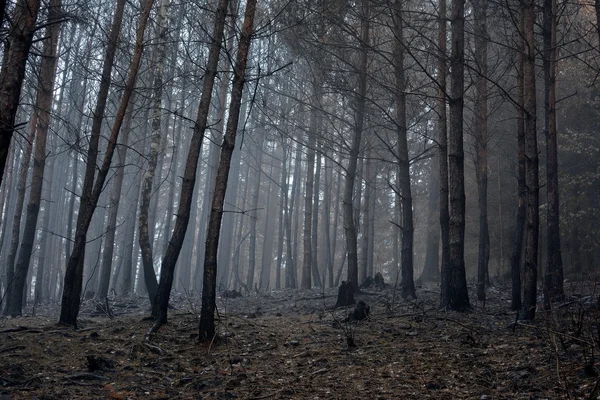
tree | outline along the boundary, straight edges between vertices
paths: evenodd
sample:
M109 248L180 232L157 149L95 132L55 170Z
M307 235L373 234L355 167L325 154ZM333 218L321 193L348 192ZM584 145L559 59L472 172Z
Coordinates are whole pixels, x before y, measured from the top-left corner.
M437 61L438 73L437 79L438 83L438 97L436 102L438 119L437 123L439 150L439 165L440 185L439 189L440 213L439 217L440 221L440 233L442 248L442 256L440 269L441 275L441 293L440 306L447 307L449 301L450 271L450 246L449 239L450 221L449 206L448 147L447 114L446 56L447 48L447 17L446 0L439 0L438 32L439 34L438 40L439 52Z
M23 81L25 76L25 70L35 30L40 4L40 0L18 0L15 5L10 25L9 33L4 51L4 59L0 76L0 115L0 186L1 184L12 138L15 128L15 119L19 103ZM5 2L0 10L3 18L6 5Z
M525 256L523 301L521 313L522 318L528 320L534 319L536 308L539 229L539 160L537 144L536 91L535 60L535 39L534 35L535 17L535 0L527 0L523 2L524 24L523 36L525 40L523 78L525 125L525 153L526 167L525 184L527 191L527 201L525 239Z
M485 289L488 278L488 268L490 253L490 245L488 215L488 114L488 65L487 55L488 51L487 22L487 2L482 0L472 0L475 19L474 23L475 59L477 74L475 80L475 122L474 127L475 135L475 168L479 202L479 234L477 280L477 294L479 301L485 301L486 297Z
M550 301L560 301L564 296L560 228L560 214L558 164L557 125L556 116L556 87L557 39L557 9L556 0L544 0L543 13L543 58L544 80L544 117L546 141L547 205L547 249L548 253L546 275L544 281L544 292L546 308L550 305Z
M450 61L451 83L449 105L450 113L448 143L449 206L450 223L449 228L449 263L446 274L447 278L442 283L446 285L442 290L442 305L452 310L463 311L470 308L467 288L464 256L465 218L464 156L463 143L464 74L464 0L452 0L451 21L451 44L452 48Z
M357 169L364 123L368 73L369 29L370 9L369 0L361 0L361 30L358 57L358 64L356 67L358 74L357 79L356 104L355 117L352 140L349 151L350 156L346 170L346 176L343 199L343 214L345 238L346 238L348 267L348 280L351 290L358 288L358 255L357 230L354 207L355 183L357 175Z
M88 230L108 173L128 104L134 88L142 57L144 46L144 34L153 4L153 0L147 0L144 4L142 12L137 26L135 48L126 83L112 127L107 147L102 164L96 177L96 162L98 154L99 139L110 82L110 78L123 16L124 0L118 0L112 24L103 67L98 100L94 114L83 189L77 221L75 239L65 274L59 323L72 326L76 326L79 310L82 285L86 239Z
M52 0L49 7L45 38L42 52L43 56L40 68L39 84L36 101L36 111L38 115L37 121L36 133L34 156L34 165L30 193L22 239L14 277L6 307L6 314L13 316L21 316L24 286L27 277L36 234L37 221L39 213L46 160L46 149L47 137L51 119L51 112L57 62L57 53L60 28L59 20L61 19L61 0Z
M218 247L225 195L232 156L234 150L243 93L248 55L253 31L254 20L257 0L247 0L244 20L234 70L228 119L225 134L221 148L221 153L217 173L215 190L209 220L206 245L202 297L202 303L199 327L199 340L212 340L215 334L214 315L216 307L216 283Z
M190 213L194 188L196 182L197 166L204 137L207 127L207 123L212 95L223 38L226 15L229 0L219 0L216 10L214 24L206 69L204 77L202 93L196 119L194 124L190 146L186 161L178 209L173 232L162 262L159 284L151 315L156 319L155 329L167 321L168 304L172 287L175 267L181 250L190 218Z
M525 141L524 81L525 43L521 34L524 30L524 13L520 9L519 16L519 23L517 31L517 52L518 62L516 74L517 74L517 98L516 102L517 124L518 158L518 179L517 183L518 197L518 202L516 218L515 235L511 257L511 309L516 311L520 309L522 304L521 291L521 264L525 225L527 201L526 172Z
M158 287L154 266L152 242L149 234L150 230L148 224L150 203L159 153L162 151L162 132L161 127L163 110L162 106L163 88L163 80L166 50L167 16L167 11L169 0L161 0L158 13L157 30L157 35L158 44L155 50L153 93L153 112L151 128L152 129L151 142L148 157L148 166L143 180L140 198L138 229L138 238L142 256L144 281L151 303L155 300Z
M398 168L397 173L398 188L400 195L402 214L401 228L402 232L401 267L401 293L404 298L416 298L413 274L413 238L414 234L412 200L410 177L410 164L408 144L406 113L406 98L404 57L405 49L401 2L395 1L393 12L394 34L395 43L394 48L395 92L395 100L396 114L395 121L397 133Z

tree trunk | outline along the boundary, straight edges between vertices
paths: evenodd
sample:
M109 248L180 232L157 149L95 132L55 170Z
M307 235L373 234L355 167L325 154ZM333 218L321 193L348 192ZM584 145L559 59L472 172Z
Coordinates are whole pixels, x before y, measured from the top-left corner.
M250 231L248 253L248 269L246 285L251 291L254 287L254 278L256 267L257 250L256 246L258 230L257 230L259 198L260 192L262 173L262 168L263 152L265 137L264 128L266 121L264 112L259 123L256 141L256 155L253 157L256 161L256 168L253 174L254 175L249 217L250 217Z
M206 129L212 95L219 59L228 3L228 0L219 0L216 12L212 38L206 70L204 77L202 94L198 110L186 163L179 203L175 224L167 250L162 261L160 279L157 295L153 306L152 315L160 323L166 322L168 304L173 283L174 271L183 243L190 217L190 212L196 179L196 172L202 144Z
M488 149L487 145L488 135L488 85L487 48L488 44L487 29L487 2L483 0L473 0L473 5L475 20L474 34L475 48L475 60L478 70L475 79L475 103L476 107L474 119L475 141L475 169L478 192L479 218L478 270L477 287L477 295L479 301L485 302L486 298L485 289L489 274L488 269L490 249L487 202L488 193Z
M518 161L518 205L516 217L515 234L511 256L511 309L516 311L520 309L522 305L521 296L521 268L523 244L524 240L527 199L527 189L525 180L526 170L525 144L524 79L525 44L523 40L524 24L524 14L521 9L519 13L518 44L518 56L517 79L517 103L516 107L517 121Z
M124 91L115 117L104 158L95 180L96 162L98 151L98 144L107 96L110 83L110 78L123 15L124 4L119 0L112 25L100 84L97 107L94 115L83 189L80 205L73 249L68 262L64 282L60 316L59 323L67 325L76 326L80 303L80 299L83 274L83 265L87 232L110 168L113 155L129 101L134 88L142 56L144 44L144 32L152 6L152 0L146 1L137 28L135 49Z
M526 168L525 183L527 190L527 205L526 216L525 245L524 290L521 317L527 320L531 320L535 318L537 290L538 247L539 235L539 163L537 143L536 120L535 42L534 32L535 20L535 0L526 0L523 7L524 19L525 56L524 67L524 101L525 123L525 152Z
M394 35L395 39L394 56L395 84L395 96L396 112L395 119L397 134L398 179L397 188L400 192L402 209L402 238L401 261L401 294L403 298L416 298L413 272L413 244L414 234L411 185L410 178L410 167L406 113L406 107L404 58L403 17L399 1L394 8Z
M452 49L450 68L451 72L450 107L450 117L448 141L449 208L450 221L449 237L450 253L448 271L448 278L445 283L447 287L442 291L448 296L443 300L443 305L452 310L463 311L470 307L466 279L464 255L465 217L464 157L463 142L464 73L464 0L453 0L451 13Z
M58 22L61 17L61 0L52 0L49 6L48 17L43 48L43 56L40 68L35 110L38 114L37 125L32 127L36 132L34 152L34 165L31 184L29 202L27 208L24 228L10 296L7 300L6 313L14 317L22 314L22 302L26 279L29 272L30 261L36 234L37 221L39 213L46 159L46 150L47 136L51 119L49 114L51 113L57 62L57 54L60 26Z
M159 155L162 151L162 112L163 80L166 49L167 19L168 21L167 10L169 0L161 0L157 24L157 44L155 56L153 91L153 107L151 143L148 158L148 167L145 173L140 198L138 228L138 239L141 250L145 284L151 303L155 300L158 287L154 266L153 251L153 236L149 234L155 230L148 227L150 203L152 196L156 169ZM160 175L160 168L158 174Z
M545 88L544 105L544 115L546 142L547 202L547 266L544 287L545 305L549 308L551 301L561 301L564 297L562 256L561 251L559 202L557 125L556 110L556 86L557 38L557 9L556 0L544 0L543 34L544 52L544 61L543 59Z
M214 313L216 306L216 281L218 246L223 210L223 206L232 156L234 148L239 119L244 86L247 61L253 29L254 17L256 9L256 0L247 0L245 14L234 71L228 120L224 138L222 145L216 184L209 220L206 245L201 313L199 327L199 340L212 340L215 335Z
M439 0L439 37L438 44L440 49L440 53L438 57L438 83L439 87L437 103L438 123L439 159L440 191L439 202L440 236L441 240L442 252L440 271L440 292L440 306L444 308L448 306L450 293L449 291L450 281L450 256L449 227L450 223L449 204L448 138L447 125L447 109L446 102L448 98L446 81L447 33L447 15L446 0Z
M114 254L115 236L117 225L117 217L120 204L124 175L124 171L128 146L128 140L131 128L131 124L133 117L133 108L135 93L132 96L124 124L122 137L120 145L117 151L118 163L115 173L110 199L110 205L108 213L105 242L100 273L100 280L96 296L99 301L103 301L108 294Z
M34 33L36 28L36 23L40 6L40 0L18 0L15 5L8 33L7 41L4 50L4 59L0 76L0 115L0 184L1 186L13 132L15 128L15 119L20 99L22 84L24 79L26 66Z
M346 177L343 202L344 230L346 239L348 268L348 281L354 289L358 289L358 257L357 230L353 200L361 142L365 113L367 83L370 17L369 0L362 0L361 5L362 12L361 19L361 29L360 48L358 58L358 86L356 96L357 107L355 111L354 133L349 151L350 156L348 166L346 172Z

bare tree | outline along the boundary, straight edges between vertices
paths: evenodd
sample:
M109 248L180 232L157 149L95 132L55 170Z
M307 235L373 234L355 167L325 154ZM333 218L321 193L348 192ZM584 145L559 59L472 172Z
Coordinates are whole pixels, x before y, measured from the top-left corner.
M534 319L536 308L539 229L539 160L537 142L536 93L535 58L535 39L534 35L535 17L535 0L525 0L523 4L524 24L525 55L523 74L524 106L525 118L525 154L526 166L525 185L527 189L527 198L525 242L524 290L521 317L528 320Z
M464 311L470 307L467 289L464 255L465 219L464 153L463 146L464 71L464 0L452 0L451 20L451 41L452 45L450 63L451 81L449 107L450 111L448 142L449 209L449 242L450 250L446 276L443 282L441 305L453 310Z
M51 120L51 112L57 62L57 53L60 28L59 21L61 17L61 0L52 0L49 6L48 17L42 54L43 54L40 70L39 84L36 101L36 108L34 112L38 113L37 123L35 139L34 164L30 193L22 239L14 277L6 306L6 314L13 316L21 316L23 295L25 283L29 270L30 261L34 243L43 185L46 160L46 149L47 137Z
M223 39L225 22L229 0L219 0L216 11L208 61L204 77L202 94L193 131L189 150L186 162L178 209L174 229L162 262L160 278L156 299L153 304L152 315L157 320L156 329L167 321L167 314L168 304L173 283L174 271L183 243L190 218L190 212L192 204L192 198L196 181L196 171L203 139L205 134L214 84L219 60L219 56Z
M41 0L18 0L15 4L8 36L4 52L4 59L0 76L0 115L0 186L2 183L3 175L15 126L15 119L19 103L26 65L35 30ZM5 1L0 10L3 18L6 5Z
M122 95L111 131L103 161L96 176L99 137L110 83L110 78L123 16L124 0L118 0L114 18L112 23L100 85L100 92L94 115L83 189L77 221L74 245L66 268L61 306L60 323L66 325L76 326L79 310L82 285L85 249L87 233L108 173L128 104L134 88L142 57L144 45L144 33L154 1L148 0L144 3L143 8L137 28L135 49L124 91Z
M228 119L225 134L221 148L221 152L217 174L215 190L209 220L206 245L202 299L202 304L199 327L199 340L212 340L215 334L214 315L216 307L216 285L218 246L223 210L223 206L232 156L234 149L241 107L248 55L253 31L257 0L248 0L246 4L245 16L241 33L234 71Z

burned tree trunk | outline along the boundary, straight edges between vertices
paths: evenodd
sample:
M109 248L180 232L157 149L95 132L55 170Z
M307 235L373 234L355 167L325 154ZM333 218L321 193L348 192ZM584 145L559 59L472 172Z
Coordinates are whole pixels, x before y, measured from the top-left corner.
M219 0L216 12L212 38L206 70L203 83L203 88L186 163L176 220L172 235L162 262L160 278L156 299L153 306L152 315L160 323L166 322L169 299L172 287L175 267L181 250L190 218L190 212L192 205L192 198L196 181L196 171L202 144L207 127L207 123L212 95L219 59L228 3L228 0Z
M210 340L215 336L214 314L216 306L216 286L218 246L223 210L223 206L232 156L234 148L239 119L245 79L247 61L252 35L257 0L247 0L245 16L236 59L229 111L229 117L222 145L215 190L208 225L205 258L201 313L199 327L199 340Z

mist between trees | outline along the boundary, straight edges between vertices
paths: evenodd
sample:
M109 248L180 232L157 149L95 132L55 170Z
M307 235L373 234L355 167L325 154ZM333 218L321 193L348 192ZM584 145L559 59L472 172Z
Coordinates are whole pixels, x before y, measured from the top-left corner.
M538 293L544 293L544 306L564 297L563 280L566 274L594 273L599 255L597 198L600 190L600 148L597 135L600 3L522 0L497 2L366 0L301 1L257 0L104 2L20 0L0 3L3 45L0 85L0 250L0 290L3 314L15 316L43 302L61 303L60 323L76 326L80 299L147 294L158 327L166 321L169 295L174 291L202 295L201 339L214 336L215 299L219 292L234 289L244 292L335 287L345 281L352 292L365 280L380 272L406 299L419 296L417 283L431 281L441 284L440 307L461 311L471 308L467 285L475 282L478 301L485 301L487 286L499 279L512 283L512 306L525 319L534 319Z

